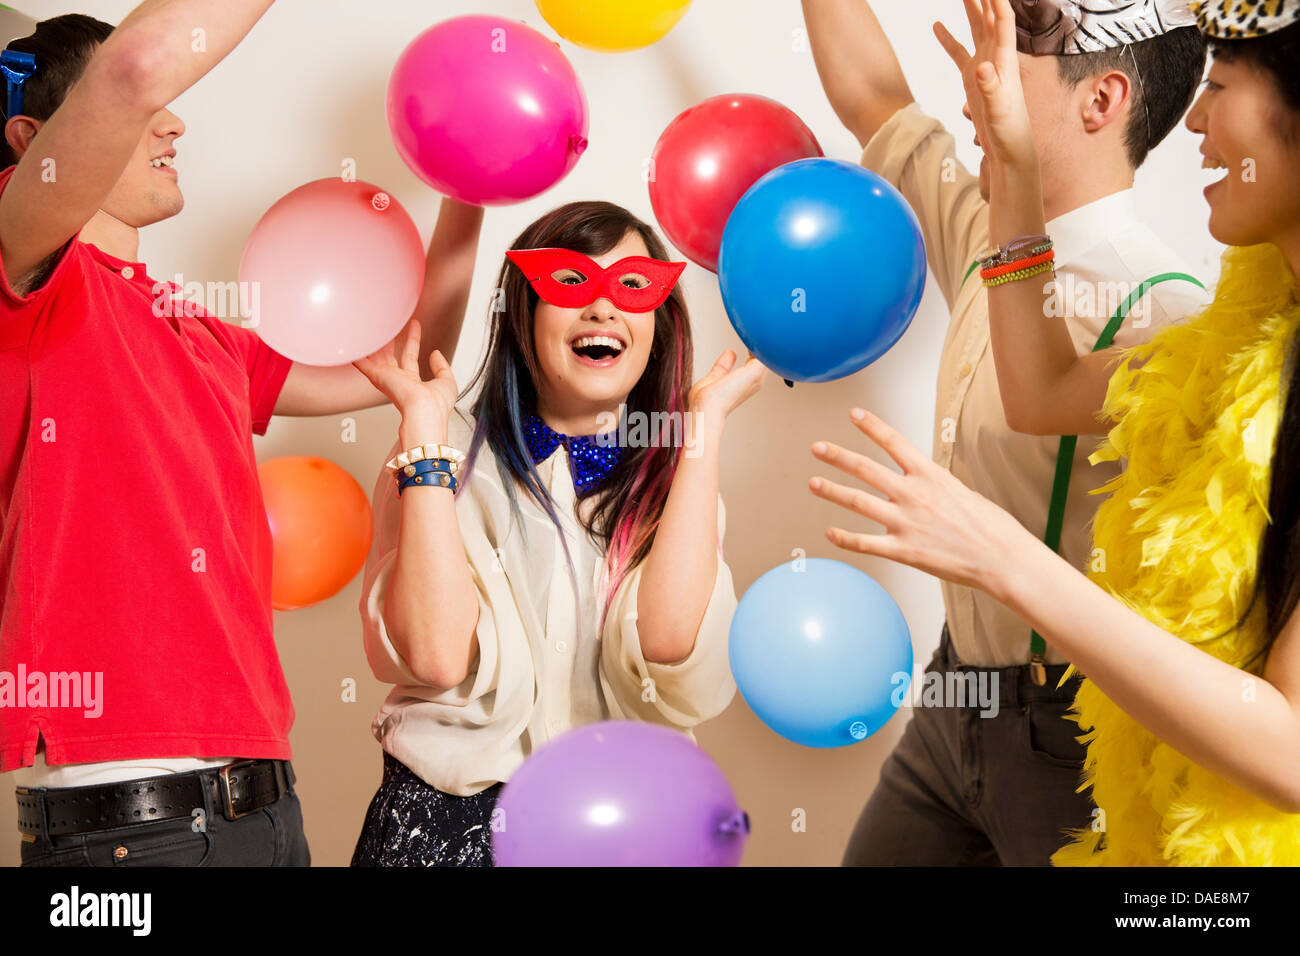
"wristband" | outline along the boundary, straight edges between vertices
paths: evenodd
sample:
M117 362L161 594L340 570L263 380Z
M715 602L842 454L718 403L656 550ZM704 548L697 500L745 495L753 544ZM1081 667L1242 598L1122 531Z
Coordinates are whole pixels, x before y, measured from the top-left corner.
M408 465L415 462L428 459L444 459L452 461L458 466L465 461L465 454L449 445L443 444L429 444L417 446L399 454L387 462L386 466L390 471L395 472Z
M1028 269L1042 264L1054 262L1055 252L1049 249L1043 252L997 266L983 268L980 272L981 278L987 280Z
M450 488L454 495L459 487L453 472L456 463L446 459L427 459L404 467L398 474L397 487L399 497L408 486L429 486Z
M1052 249L1054 245L1049 236L1043 235L1022 236L1012 240L1002 249L998 249L980 256L981 266L985 269L990 269L1039 255Z

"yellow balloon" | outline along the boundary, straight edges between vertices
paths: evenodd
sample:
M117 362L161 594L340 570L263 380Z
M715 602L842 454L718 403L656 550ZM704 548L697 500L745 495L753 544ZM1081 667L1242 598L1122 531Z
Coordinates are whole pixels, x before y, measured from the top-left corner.
M671 31L689 8L691 0L535 0L539 11L549 24L562 36L580 46L603 52L618 52L641 48L655 43Z

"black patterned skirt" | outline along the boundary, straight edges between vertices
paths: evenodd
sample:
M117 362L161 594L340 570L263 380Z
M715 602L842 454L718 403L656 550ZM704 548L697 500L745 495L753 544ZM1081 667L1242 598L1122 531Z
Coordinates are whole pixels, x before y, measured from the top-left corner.
M379 867L492 866L491 839L491 815L504 784L497 784L477 794L466 797L449 794L432 787L396 758L385 752L383 779L369 806L351 865Z

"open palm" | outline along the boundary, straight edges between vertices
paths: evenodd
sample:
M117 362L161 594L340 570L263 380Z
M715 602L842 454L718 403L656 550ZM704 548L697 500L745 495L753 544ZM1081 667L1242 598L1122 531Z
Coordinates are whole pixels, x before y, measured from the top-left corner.
M435 377L428 381L422 380L419 368L421 330L418 320L412 319L406 327L406 339L399 352L398 337L378 351L353 363L394 405L403 414L423 406L440 415L437 421L443 421L454 406L458 395L457 387L449 364L439 350L434 350L430 357L430 367Z
M938 22L934 27L938 39L961 72L971 115L983 148L991 161L1018 164L1036 161L1036 152L1021 80L1019 56L1017 52L1015 15L1008 0L964 0L975 48L973 56Z

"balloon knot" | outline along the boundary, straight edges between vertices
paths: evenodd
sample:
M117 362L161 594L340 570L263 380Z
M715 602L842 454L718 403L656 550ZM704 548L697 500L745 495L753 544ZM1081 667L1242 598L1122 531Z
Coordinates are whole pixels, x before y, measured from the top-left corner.
M752 831L749 816L745 811L740 810L721 821L719 825L719 831L728 834L735 834L741 832L748 834Z
M575 134L570 136L569 145L575 154L580 155L586 150L589 142L586 138Z
M377 210L382 212L388 209L391 204L391 198L387 193L380 191L373 196L371 202L372 206Z

